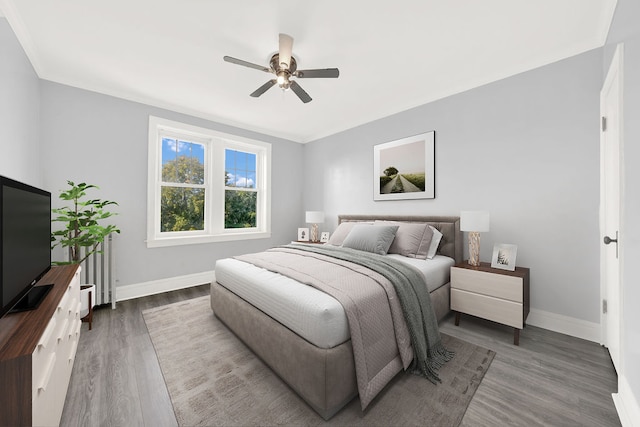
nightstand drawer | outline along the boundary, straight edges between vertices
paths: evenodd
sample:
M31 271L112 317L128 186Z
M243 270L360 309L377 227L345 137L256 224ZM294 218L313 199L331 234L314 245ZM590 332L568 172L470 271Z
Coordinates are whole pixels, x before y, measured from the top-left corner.
M465 313L510 326L521 329L523 328L523 304L465 291L451 288L451 309L455 311Z
M463 268L452 267L451 272L451 289L458 289L521 303L523 302L523 282L522 278L508 275L503 275Z

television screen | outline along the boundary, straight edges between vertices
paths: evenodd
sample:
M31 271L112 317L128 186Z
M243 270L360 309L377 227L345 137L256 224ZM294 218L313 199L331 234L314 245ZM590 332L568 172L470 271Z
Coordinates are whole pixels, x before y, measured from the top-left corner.
M49 192L0 176L0 288L0 316L6 314L20 299L26 295L38 279L48 271L51 265L51 196Z

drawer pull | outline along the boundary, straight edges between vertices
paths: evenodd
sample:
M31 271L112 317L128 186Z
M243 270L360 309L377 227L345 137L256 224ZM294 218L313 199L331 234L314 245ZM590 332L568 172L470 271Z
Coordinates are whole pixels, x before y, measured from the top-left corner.
M38 347L46 348L47 345L49 341L49 339L56 325L56 321L55 316L49 323L38 343Z
M63 325L60 330L62 335L58 336L58 341L62 340L67 330L69 319L67 318L65 318Z
M56 353L53 353L50 357L49 362L45 375L41 384L38 388L38 391L46 391L49 382L54 369L56 358Z
M76 320L72 319L68 322L68 328L66 332L69 338L71 338L73 334L73 332L75 325L75 321Z
M64 307L68 306L67 305L67 300L69 296L70 292L68 290L64 295L62 299L60 301L57 307L58 311L62 311Z
M75 356L78 344L78 340L74 340L72 346L69 356L68 362L71 364L73 363Z
M74 315L75 308L77 305L75 297L72 302L69 304L68 309L68 317L72 317L73 313Z

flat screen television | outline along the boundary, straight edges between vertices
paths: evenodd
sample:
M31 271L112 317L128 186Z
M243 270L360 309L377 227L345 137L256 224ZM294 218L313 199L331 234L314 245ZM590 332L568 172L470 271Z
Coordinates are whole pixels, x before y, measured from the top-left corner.
M25 310L35 308L52 286L34 286L51 267L51 193L5 177L0 176L0 318L12 310Z

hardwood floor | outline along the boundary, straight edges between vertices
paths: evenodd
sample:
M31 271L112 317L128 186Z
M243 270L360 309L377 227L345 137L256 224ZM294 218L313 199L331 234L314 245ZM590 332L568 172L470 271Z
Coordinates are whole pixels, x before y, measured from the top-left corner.
M462 426L620 426L611 396L618 388L615 373L606 350L597 344L527 325L520 337L520 347L513 346L513 330L505 326L463 315L460 326L455 327L452 315L441 323L442 332L494 350L497 354L476 393L465 415ZM63 426L176 426L176 421L160 368L141 313L146 309L209 294L209 285L196 287L118 303L117 309L99 308L94 312L93 330L89 331L84 323L61 422Z

